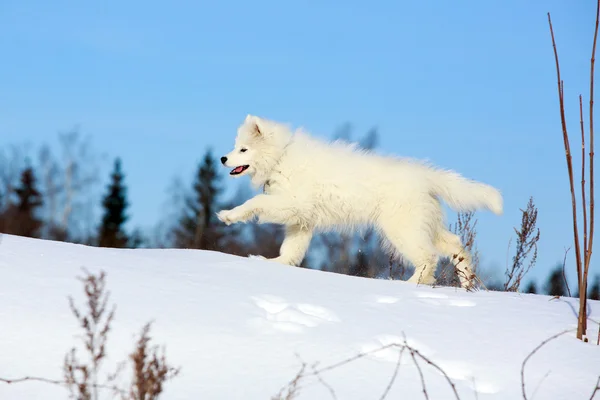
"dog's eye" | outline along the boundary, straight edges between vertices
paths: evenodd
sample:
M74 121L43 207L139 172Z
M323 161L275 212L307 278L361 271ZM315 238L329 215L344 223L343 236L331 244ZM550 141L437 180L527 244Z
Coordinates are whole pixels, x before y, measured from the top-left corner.
M239 152L243 153L247 151L247 149L245 148L243 148L239 150L241 151Z

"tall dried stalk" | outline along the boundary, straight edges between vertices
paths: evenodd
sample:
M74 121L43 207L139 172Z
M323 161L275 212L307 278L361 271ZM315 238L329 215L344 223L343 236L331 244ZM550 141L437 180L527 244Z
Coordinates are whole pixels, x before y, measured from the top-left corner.
M149 334L151 324L147 323L143 328L134 352L130 354L130 358L133 364L134 375L130 390L129 397L124 397L123 400L156 400L163 392L165 383L179 374L180 369L168 365L164 353L159 356L157 346L151 347L150 344L151 338Z
M537 259L537 243L540 237L540 229L536 227L538 210L533 201L533 197L530 197L527 206L525 210L521 209L522 217L520 229L514 228L517 237L515 254L511 265L507 267L505 272L506 278L504 285L504 291L516 292L521 285L522 279L534 265ZM531 255L529 262L525 267L524 262Z
M582 315L584 315L583 319L584 323L584 335L587 327L587 319L585 318L587 307L586 301L589 266L592 253L594 229L594 126L593 121L594 89L594 78L595 56L596 47L600 18L600 0L598 0L597 5L595 26L592 53L590 63L590 89L589 112L589 117L590 151L589 155L590 159L590 184L589 188L590 194L590 221L589 219L590 228L586 254L585 253L583 287L580 291L580 320ZM582 305L581 298L585 299Z
M87 302L87 312L80 311L75 304L73 298L69 296L69 304L72 312L77 319L84 332L84 346L89 356L89 363L81 363L76 356L76 347L72 348L65 358L63 370L65 379L73 397L82 400L99 400L98 390L100 366L106 355L106 343L115 311L115 306L109 311L107 310L109 294L105 289L105 274L103 270L98 276L86 272L86 276L78 279L83 283Z
M579 98L580 112L580 123L582 143L582 175L581 180L583 220L583 261L582 256L577 219L577 210L571 153L564 109L564 84L561 79L559 61L550 14L548 12L548 19L554 52L557 74L559 103L564 145L568 171L572 203L573 229L575 248L577 279L579 290L579 308L577 337L582 340L586 340L587 322L586 310L587 306L587 289L589 266L592 253L594 229L594 134L593 119L594 75L595 55L600 15L600 0L598 0L597 5L595 26L590 68L589 133L590 141L589 162L589 216L586 202L585 167L585 135L583 117L583 103L581 94Z

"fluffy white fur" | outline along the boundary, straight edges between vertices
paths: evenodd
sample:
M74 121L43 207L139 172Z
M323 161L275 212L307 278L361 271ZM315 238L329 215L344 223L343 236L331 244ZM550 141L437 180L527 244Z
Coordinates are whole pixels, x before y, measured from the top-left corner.
M255 187L264 186L264 193L250 199L240 206L218 213L218 218L226 224L249 221L255 218L261 223L285 224L286 234L280 250L280 256L271 260L284 264L299 265L303 259L315 230L346 230L370 224L378 229L388 248L395 255L401 254L416 267L410 282L432 284L439 256L456 256L464 258L457 266L463 287L470 287L472 274L469 257L458 236L450 232L445 226L440 198L456 211L487 209L498 215L502 215L503 201L500 192L491 186L467 179L454 172L438 169L419 161L380 156L357 148L353 145L341 142L326 143L298 130L294 132L286 125L249 114L238 130L234 150L221 159L235 177L249 175Z

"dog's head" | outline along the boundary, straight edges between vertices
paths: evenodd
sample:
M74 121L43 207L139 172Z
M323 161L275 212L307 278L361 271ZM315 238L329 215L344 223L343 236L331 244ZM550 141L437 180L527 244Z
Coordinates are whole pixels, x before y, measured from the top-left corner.
M277 162L283 151L291 136L289 129L285 126L276 122L267 120L256 116L248 115L238 129L235 145L233 151L220 158L224 166L231 168L230 176L237 177L248 174L253 177L256 175L264 175Z

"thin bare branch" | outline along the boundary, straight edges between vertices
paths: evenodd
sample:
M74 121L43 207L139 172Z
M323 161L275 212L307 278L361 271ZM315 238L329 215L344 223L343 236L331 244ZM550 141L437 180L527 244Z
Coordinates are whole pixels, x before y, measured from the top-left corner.
M274 396L270 400L292 400L297 396L299 388L299 384L301 380L305 377L306 363L303 363L299 371L293 379Z
M337 396L334 390L321 376L316 368L316 364L312 366L312 369L314 373L314 375L323 386L327 389L334 400L337 400Z
M428 391L427 393L426 385L423 373L413 352L411 351L410 350L410 354L416 367L420 377L423 393L426 400L429 400Z
M566 276L565 269L566 264L566 260L567 254L570 249L570 247L565 250L565 251L562 268L563 280L564 280L568 295L570 296L568 297L572 297L572 296L568 283Z
M26 382L41 382L61 386L67 386L71 383L63 380L57 380L40 377L30 376L26 376L24 377L9 379L0 377L0 382L8 384L14 384ZM95 384L90 384L90 386L99 389L104 389L113 391L126 396L127 392L113 385Z
M589 400L593 400L593 399L598 391L600 391L600 375L597 381L594 389L591 395Z
M582 97L583 96L579 95L580 123L581 132L582 154L582 158L581 163L582 167L581 172L581 184L582 200L583 222L583 242L584 260L587 260L588 248L588 242L587 209L586 201L585 178L585 134L583 116L583 112Z
M401 363L402 356L404 352L405 348L402 348L399 353L398 360L397 360L393 374L384 392L380 398L380 400L384 400L387 396L393 385L397 377Z
M573 329L569 329L556 334L548 338L543 341L531 351L523 361L521 368L521 381L522 395L524 400L528 399L526 394L525 381L525 367L530 358L545 345L549 342L569 332L573 331Z
M585 336L587 331L587 320L585 313L587 306L587 293L588 275L593 246L594 226L594 211L595 207L594 196L594 132L593 115L594 93L594 78L595 56L596 47L599 23L600 19L600 0L598 0L597 5L595 27L592 53L590 63L590 126L589 130L590 138L590 154L589 152L590 162L589 172L590 178L589 186L590 196L590 201L589 240L587 246L587 250L584 254L583 279L580 282L580 298L579 323L581 326L581 337Z
M306 373L306 363L302 362L302 367L296 375L277 395L272 398L272 400L287 400L298 394L300 381L305 378L312 376L317 377L323 383L319 376L325 372L330 371L358 360L382 351L393 348L398 349L399 353L394 372L380 400L385 399L389 393L397 377L401 363L401 359L404 351L409 351L421 376L421 381L423 385L423 390L426 397L428 399L427 391L424 383L424 379L420 365L416 361L417 357L428 364L442 374L451 388L455 399L461 400L455 385L443 369L416 349L408 345L405 338L404 343L393 343L385 345L367 352L363 352L344 360L319 369L313 368L312 373ZM324 385L329 389L331 394L332 391L329 385Z
M595 26L593 44L592 54L590 62L590 80L589 121L590 149L589 155L590 159L590 225L588 249L589 255L586 264L586 269L589 268L589 263L591 256L593 245L594 223L594 123L593 119L594 93L594 80L595 56L600 17L600 0L598 0L597 5Z
M40 377L26 376L25 377L15 378L14 379L0 378L0 382L3 382L7 384L19 383L29 381L34 381L48 383L58 385L66 385L65 381L50 379Z
M567 164L571 195L572 207L573 226L576 257L578 282L581 282L582 276L581 252L580 247L577 222L577 208L575 194L572 161L569 139L564 108L564 85L561 79L559 61L558 55L550 13L548 13L548 19L552 41L554 51L557 75L560 113L566 160Z

